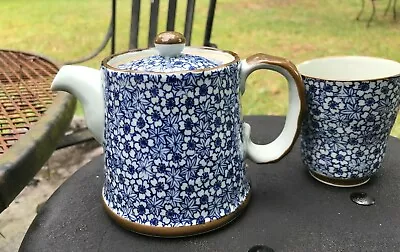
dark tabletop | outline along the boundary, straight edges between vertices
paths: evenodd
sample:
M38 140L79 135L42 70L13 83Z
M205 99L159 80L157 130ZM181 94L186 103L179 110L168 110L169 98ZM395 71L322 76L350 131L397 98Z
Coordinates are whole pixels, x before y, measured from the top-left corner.
M56 191L44 206L31 225L22 243L20 251L113 251L235 251L244 252L256 245L264 244L276 252L285 251L295 252L348 251L354 252L377 251L400 251L400 172L397 165L400 160L400 141L391 136L383 167L380 172L365 185L357 188L337 188L325 185L313 179L301 162L298 141L290 153L278 163L259 165L249 162L248 173L252 182L252 198L247 210L232 223L221 229L203 235L186 238L171 239L147 237L126 231L115 224L106 214L101 204L101 190L103 179L103 157L97 158L79 170ZM266 143L278 135L284 122L282 117L253 116L244 118L252 125L253 141L260 143ZM374 197L376 201L374 206L360 206L350 200L350 193L362 191Z

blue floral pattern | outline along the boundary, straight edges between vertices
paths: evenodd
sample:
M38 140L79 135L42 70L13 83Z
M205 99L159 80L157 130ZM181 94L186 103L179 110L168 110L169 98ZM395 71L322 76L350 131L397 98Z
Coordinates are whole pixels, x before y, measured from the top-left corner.
M218 66L218 64L201 56L185 54L182 54L176 57L165 57L158 55L151 56L149 57L119 65L118 68L124 70L148 71L153 72L173 72L185 70L194 70L199 69L212 68Z
M106 110L104 138L105 160L105 180L103 196L107 205L118 215L130 221L144 225L173 227L193 225L205 223L218 219L233 212L245 201L250 189L250 185L245 173L244 152L242 145L242 128L239 87L239 66L237 62L226 66L202 72L188 72L160 74L124 72L103 68Z
M330 178L341 179L357 179L371 177L381 166L386 148L387 140L396 118L399 110L400 94L400 76L390 78L373 81L352 82L326 81L307 77L303 78L306 89L308 108L308 112L303 122L301 142L301 149L303 160L310 170L316 173Z

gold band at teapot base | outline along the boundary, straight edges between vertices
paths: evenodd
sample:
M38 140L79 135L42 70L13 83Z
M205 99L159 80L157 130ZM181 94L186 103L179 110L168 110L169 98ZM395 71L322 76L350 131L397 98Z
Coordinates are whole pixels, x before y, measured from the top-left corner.
M370 177L368 177L357 179L338 179L326 177L310 170L309 171L309 172L313 178L314 178L320 182L321 182L328 185L339 187L353 187L360 186L366 183L370 180Z
M159 237L172 238L176 238L196 235L212 231L222 227L228 224L238 217L245 209L249 202L251 193L249 192L246 198L238 208L233 212L228 215L224 216L219 219L208 222L207 223L190 226L174 227L161 227L145 225L133 222L130 221L118 215L109 207L107 205L103 198L102 202L105 209L108 215L119 225L125 229L137 233L150 236Z

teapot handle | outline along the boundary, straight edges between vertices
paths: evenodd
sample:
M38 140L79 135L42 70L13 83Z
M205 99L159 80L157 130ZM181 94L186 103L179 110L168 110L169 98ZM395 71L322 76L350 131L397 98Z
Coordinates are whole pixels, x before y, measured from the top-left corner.
M257 163L266 163L278 161L286 155L291 149L300 132L301 124L305 108L305 91L302 79L295 65L291 62L283 58L259 53L241 61L241 76L240 90L242 94L244 93L246 80L249 75L256 70L261 69L265 69L275 71L279 73L285 77L289 86L289 106L284 127L279 136L273 141L271 143L262 145L256 144L251 141L250 134L251 129L250 125L244 122L243 125L243 133L242 138L246 155L253 161Z

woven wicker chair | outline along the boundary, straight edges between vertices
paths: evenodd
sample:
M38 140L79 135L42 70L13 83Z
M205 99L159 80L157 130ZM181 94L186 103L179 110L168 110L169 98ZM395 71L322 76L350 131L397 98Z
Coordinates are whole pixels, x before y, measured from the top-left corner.
M0 50L0 213L4 210L31 180L55 150L57 143L62 137L71 120L74 113L76 101L71 95L63 92L55 93L51 92L50 87L51 82L58 70L58 66L45 58L31 53L9 50Z

